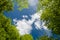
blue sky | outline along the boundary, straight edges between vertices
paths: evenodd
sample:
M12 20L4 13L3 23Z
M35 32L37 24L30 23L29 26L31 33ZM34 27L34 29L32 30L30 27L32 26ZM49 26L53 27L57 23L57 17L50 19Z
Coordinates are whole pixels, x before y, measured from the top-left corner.
M45 35L45 34L49 36L53 35L51 34L51 30L48 30L44 25L44 24L40 19L40 17L42 10L38 11L40 12L36 12L37 6L36 6L38 2L38 0L28 0L29 6L29 8L28 9L24 9L21 11L20 12L17 8L19 7L15 4L14 6L14 10L10 12L9 13L8 15L6 11L5 14L5 15L10 18L11 18L14 25L16 25L16 27L19 31L19 32L21 35L30 34L35 38L39 36Z

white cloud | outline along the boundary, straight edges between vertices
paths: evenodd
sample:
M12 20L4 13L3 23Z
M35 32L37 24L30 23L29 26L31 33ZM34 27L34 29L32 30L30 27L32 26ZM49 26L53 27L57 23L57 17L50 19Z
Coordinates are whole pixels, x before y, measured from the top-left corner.
M28 0L29 5L32 6L36 6L38 2L38 0Z
M28 18L28 16L26 15L21 16L24 18Z
M39 14L43 11L41 10L42 11L38 12L33 15L30 16L32 17L30 21L29 19L28 21L25 19L21 20L13 19L14 23L17 27L17 28L19 31L21 35L27 34L31 34L30 33L32 29L32 26L31 26L33 23L33 21L36 26L34 27L37 29L41 29L42 28L47 31L46 32L49 36L51 34L50 31L51 30L46 29L48 28L44 26L44 22L42 25L44 27L41 27L40 20L40 15L42 14ZM25 17L25 16L24 15L24 17ZM27 16L26 15L26 17L27 17Z
M26 19L21 20L13 19L14 23L17 27L17 28L19 31L21 35L28 34L31 32L32 28L31 24L35 21L36 18L37 20L38 16L36 17L32 17L37 15L35 14L31 16L32 18L32 19L27 21Z
M32 29L31 25L30 25L27 23L28 21L24 19L22 20L18 20L14 19L14 22L17 22L15 25L17 26L17 28L19 31L21 35L28 34L29 34ZM16 20L17 21L15 21L15 20Z
M40 20L39 20L35 22L36 27L34 28L38 29L41 29Z
M26 19L23 19L23 20L17 20L17 19L13 19L14 23L17 26L17 29L18 29L21 35L24 35L24 34L29 34L31 31L32 30L32 26L31 25L32 25L32 23L36 20L37 23L35 23L36 24L36 26L39 26L40 27L39 25L41 24L39 24L40 21L38 21L40 16L36 13L37 14L31 15L32 19L27 21ZM27 17L27 16L23 16L23 17ZM37 21L38 21L38 22Z

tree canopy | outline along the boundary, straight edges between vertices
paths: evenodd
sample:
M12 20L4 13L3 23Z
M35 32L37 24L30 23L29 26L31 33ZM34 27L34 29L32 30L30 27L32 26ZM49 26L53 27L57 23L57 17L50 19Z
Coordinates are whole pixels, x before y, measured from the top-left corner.
M22 36L21 35L20 40L33 40L33 38L30 34L26 34Z
M28 5L28 0L16 0L17 4L19 8L17 9L21 10L25 8L28 8L29 4Z
M0 0L0 40L20 40L20 35L16 27L17 26L15 26L11 24L11 20L9 18L5 17L3 13L5 12L3 11L9 11L13 9L13 4L12 0Z
M20 35L17 29L14 25L11 24L11 20L10 20L7 18L1 13L0 14L0 40L20 40Z
M60 34L60 30L59 32L60 28L60 2L59 4L60 0L39 0L39 4L42 11L43 9L42 13L41 18L45 23L45 27L46 26L54 32L52 33Z
M4 11L8 11L13 10L13 5L14 7L13 2L15 0L11 1L13 0L0 0L0 40L21 40L19 39L24 40L32 40L34 39L30 36L32 35L27 35L21 36L21 37L20 39L20 35L18 31L15 26L11 24L11 20L10 20L6 17L5 17L3 13ZM58 34L60 35L60 30L59 32L60 28L60 0L38 0L38 10L42 10L41 19L42 20L45 22L45 26L46 26L50 29L51 29L53 33ZM20 10L22 10L24 8L28 8L29 4L28 5L28 0L16 0L16 1L18 5ZM41 40L45 39L47 40L51 39L45 36L40 38L42 39ZM54 40L54 39L53 38L53 40Z
M58 40L58 39L51 37L46 36L42 36L37 39L38 40Z
M16 1L17 4L19 8L17 9L22 10L24 8L28 8L28 0L4 0L0 0L0 12L13 10L14 5L14 1Z
M13 9L13 2L10 0L0 0L0 12L3 12L4 10L8 11Z

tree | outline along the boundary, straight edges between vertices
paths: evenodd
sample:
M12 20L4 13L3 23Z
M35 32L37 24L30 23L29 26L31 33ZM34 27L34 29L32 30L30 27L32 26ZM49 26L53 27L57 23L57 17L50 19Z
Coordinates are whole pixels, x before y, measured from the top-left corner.
M1 13L0 14L0 40L20 40L20 35L17 29L14 25L12 25L10 20L7 18Z
M28 0L16 0L17 4L19 7L18 9L21 10L25 8L28 8L29 4L28 5Z
M13 5L14 7L13 3L15 2L12 2L16 0L0 0L0 40L20 40L20 35L18 31L15 26L11 24L11 20L8 19L10 18L5 17L3 13L5 12L3 11L8 11L13 10ZM17 0L18 4L19 7L20 5L20 9L25 8L27 8L28 4L27 0L26 1L24 0L24 3L22 0L18 1L20 0Z
M8 11L13 9L13 2L10 0L0 0L0 13L4 11Z
M20 35L17 29L14 25L11 24L11 20L10 19L5 17L3 13L5 11L9 11L13 9L13 4L12 0L0 0L0 40L20 40Z
M45 23L45 27L46 26L54 32L52 33L59 34L60 36L60 30L59 32L60 28L60 2L59 4L60 0L39 0L40 9L42 9L43 10L41 16L41 21L42 19Z
M14 2L12 1L16 1L18 6L19 6L19 9L22 10L24 8L28 8L28 0L0 0L0 12L13 10Z
M51 37L46 36L42 36L37 39L38 40L58 40L58 39Z
M30 35L28 34L24 34L26 35L21 36L20 40L33 40L33 37Z

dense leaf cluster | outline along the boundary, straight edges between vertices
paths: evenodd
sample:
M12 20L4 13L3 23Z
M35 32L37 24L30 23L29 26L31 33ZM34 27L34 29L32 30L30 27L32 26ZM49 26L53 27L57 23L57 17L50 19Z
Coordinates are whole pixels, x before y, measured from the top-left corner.
M0 14L0 40L20 40L20 35L18 31L15 26L10 23L12 22L1 13Z
M37 39L38 40L58 40L58 39L51 37L46 36L42 36Z
M16 0L17 4L19 8L17 9L21 10L25 8L28 8L29 4L28 5L28 0Z
M0 12L5 11L3 10L9 11L7 10L12 10L13 8L13 4L11 0L0 0Z
M14 25L11 24L11 20L10 19L5 17L3 13L5 11L9 11L13 9L13 4L11 0L0 0L0 40L20 40L20 35L17 29Z
M26 34L22 36L21 35L20 40L33 40L33 37L31 35L27 34Z
M43 1L45 0L40 0L40 4L42 9L43 7L42 11L43 10L41 17L41 18L45 23L46 26L50 29L52 29L53 33L60 34L60 30L59 32L60 28L60 2L59 4L60 0L47 0Z

